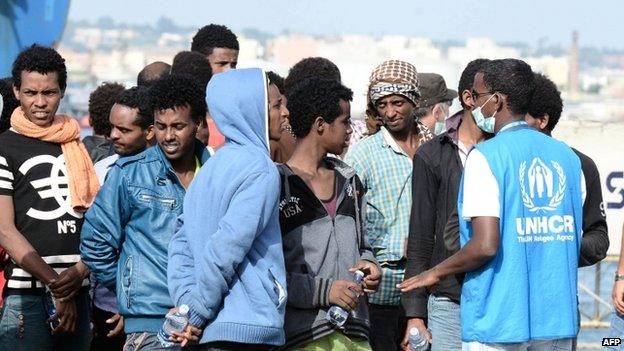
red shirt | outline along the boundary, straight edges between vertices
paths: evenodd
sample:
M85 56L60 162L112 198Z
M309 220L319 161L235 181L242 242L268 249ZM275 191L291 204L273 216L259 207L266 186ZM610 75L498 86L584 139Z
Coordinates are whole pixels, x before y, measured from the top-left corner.
M225 141L225 137L219 132L213 119L209 117L208 121L209 135L209 141L208 145L213 148L217 148L221 146Z

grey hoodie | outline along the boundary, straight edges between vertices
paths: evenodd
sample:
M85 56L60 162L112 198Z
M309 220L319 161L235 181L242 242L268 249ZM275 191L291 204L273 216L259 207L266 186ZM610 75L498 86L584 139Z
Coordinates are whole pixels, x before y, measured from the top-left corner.
M372 250L365 237L363 225L364 221L362 207L364 190L354 170L340 160L333 158L325 158L328 167L336 171L337 197L336 216L332 219L321 202L301 178L296 175L285 165L279 165L281 184L281 191L279 207L284 254L286 264L288 297L285 320L286 343L281 349L289 349L323 337L338 330L324 318L330 305L329 300L330 288L334 280L353 280L353 274L347 271L360 260L366 260L376 263ZM358 307L354 310L341 331L347 335L368 338L370 324L369 320L366 295L361 295Z

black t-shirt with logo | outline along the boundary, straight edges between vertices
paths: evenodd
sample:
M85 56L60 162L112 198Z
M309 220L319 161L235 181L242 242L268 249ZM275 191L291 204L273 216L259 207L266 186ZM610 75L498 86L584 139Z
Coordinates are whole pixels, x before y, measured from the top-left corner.
M14 207L16 228L29 242L46 262L59 273L80 260L79 250L80 231L84 216L72 210L69 195L67 171L60 145L30 138L10 130L0 134L0 196L12 196ZM32 289L44 286L11 260L5 271L8 289Z

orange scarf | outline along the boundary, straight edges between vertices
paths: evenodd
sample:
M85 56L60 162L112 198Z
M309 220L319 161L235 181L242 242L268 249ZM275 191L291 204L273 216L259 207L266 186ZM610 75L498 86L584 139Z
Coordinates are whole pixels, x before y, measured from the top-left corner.
M85 212L92 204L99 188L99 182L97 178L93 164L84 145L80 141L80 128L78 123L75 119L62 115L55 116L52 125L46 128L38 126L27 119L21 107L17 107L14 111L11 117L11 126L19 133L28 137L35 138L44 141L60 144L68 174L68 183L71 205L76 212Z

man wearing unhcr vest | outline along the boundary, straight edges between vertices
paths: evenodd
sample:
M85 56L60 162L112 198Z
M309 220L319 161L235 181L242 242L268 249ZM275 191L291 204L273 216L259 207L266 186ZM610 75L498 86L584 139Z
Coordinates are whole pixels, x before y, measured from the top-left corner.
M466 272L461 299L461 317L463 350L570 350L578 331L577 292L577 270L582 230L582 207L584 195L584 183L579 159L568 146L528 126L524 120L534 88L534 76L529 65L519 59L492 60L475 78L472 93L476 108L472 112L478 125L485 131L497 133L495 137L475 147L468 156L458 199L460 222L461 250L435 267L398 285L403 292L425 286L433 286L447 275Z

